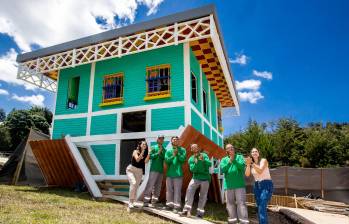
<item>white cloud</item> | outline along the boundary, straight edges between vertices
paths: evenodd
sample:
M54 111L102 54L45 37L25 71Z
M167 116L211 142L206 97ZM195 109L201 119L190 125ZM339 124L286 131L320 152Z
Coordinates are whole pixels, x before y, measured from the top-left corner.
M245 90L243 89L249 90L253 90L255 91L259 89L261 85L261 81L260 80L256 80L253 79L249 80L245 80L241 82L237 81L236 82L236 88L239 92L239 90Z
M20 85L24 86L26 90L33 90L38 88L35 86L18 79L17 78L17 65L16 58L17 54L15 50L11 48L8 52L1 56L0 57L0 81L3 81L10 84L16 85Z
M111 28L134 22L138 5L145 5L148 9L147 15L155 14L163 0L86 0L82 1L60 0L53 1L41 0L32 1L24 0L17 0L15 1L2 1L0 9L0 33L4 33L14 38L15 41L21 50L26 51L31 51L31 45L36 44L42 47L45 47L101 32L106 28ZM97 17L103 19L106 24L99 24L95 21Z
M22 102L31 104L32 105L39 106L43 107L44 106L44 102L45 98L44 96L40 94L36 95L26 96L19 96L15 94L13 94L12 99Z
M229 58L229 62L233 64L246 65L249 59L249 57L248 57L244 54L236 54L236 55L235 59L233 59Z
M21 80L17 79L17 65L16 58L17 54L15 50L11 48L8 52L1 56L0 57L0 81L3 81L10 84L16 85L20 85L24 86L26 90L34 90L38 88L33 85L28 83Z
M257 76L258 77L264 78L270 80L272 80L272 73L267 71L261 71L253 70L253 75Z
M0 95L9 95L9 92L8 91L4 89L0 89Z
M245 102L245 101L249 102L253 104L256 104L258 100L262 99L265 97L258 91L249 91L247 92L238 92L239 98L241 101Z
M137 2L139 2L147 6L149 9L147 13L148 16L156 13L158 9L158 6L164 1L162 0L142 0L144 1L137 0Z

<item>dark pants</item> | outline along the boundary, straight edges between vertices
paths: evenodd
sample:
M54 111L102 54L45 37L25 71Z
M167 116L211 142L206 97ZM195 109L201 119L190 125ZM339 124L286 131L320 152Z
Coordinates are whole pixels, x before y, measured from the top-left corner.
M268 203L272 196L273 190L273 184L271 180L263 180L261 181L256 181L254 187L254 193L258 210L258 214L259 222L261 224L267 224L268 222L267 211L267 207Z

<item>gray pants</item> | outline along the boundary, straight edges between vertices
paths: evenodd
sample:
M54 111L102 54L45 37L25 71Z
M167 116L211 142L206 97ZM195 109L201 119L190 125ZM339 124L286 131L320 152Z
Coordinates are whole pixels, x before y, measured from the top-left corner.
M241 223L249 223L248 217L248 213L246 203L246 189L244 188L237 188L239 189L235 189L227 190L225 191L226 201L226 208L228 212L229 217L228 220L229 223L238 223L238 221Z
M149 203L151 199L153 203L156 203L159 199L160 194L162 185L163 174L158 172L152 171L149 173L149 177L144 193L144 202ZM152 195L152 198L151 197Z
M127 176L130 184L129 195L129 201L131 204L135 202L137 194L137 191L141 182L143 173L143 170L140 168L135 167L130 164L130 165L127 166L126 171Z
M197 180L192 179L189 184L188 187L186 194L185 201L185 205L183 209L183 211L191 211L192 206L194 199L195 194L197 189L200 187L199 198L197 212L202 215L204 214L204 208L207 200L207 196L209 187L209 181L205 181Z
M180 209L181 205L181 193L183 177L172 178L168 177L166 179L166 205L170 207L172 207L176 209Z

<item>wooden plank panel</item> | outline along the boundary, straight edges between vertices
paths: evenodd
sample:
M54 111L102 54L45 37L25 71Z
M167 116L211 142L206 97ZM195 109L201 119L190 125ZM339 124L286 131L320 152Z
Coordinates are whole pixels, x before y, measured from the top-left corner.
M70 152L65 140L61 139L59 140L47 140L33 141L29 142L32 148L33 153L37 160L40 168L49 186L74 187L78 183L84 182L80 171L76 164L76 163Z

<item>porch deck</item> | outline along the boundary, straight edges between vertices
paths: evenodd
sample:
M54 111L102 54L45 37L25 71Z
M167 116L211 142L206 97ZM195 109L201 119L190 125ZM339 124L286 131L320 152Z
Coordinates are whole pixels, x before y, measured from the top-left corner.
M192 217L182 217L170 211L161 210L156 208L144 207L142 210L149 213L159 216L164 217L162 218L168 219L177 223L184 224L212 224L211 222L201 219L198 218L194 216ZM126 204L128 204L128 198L123 196L104 195L105 198L107 198ZM142 203L137 201L136 205L141 207Z

